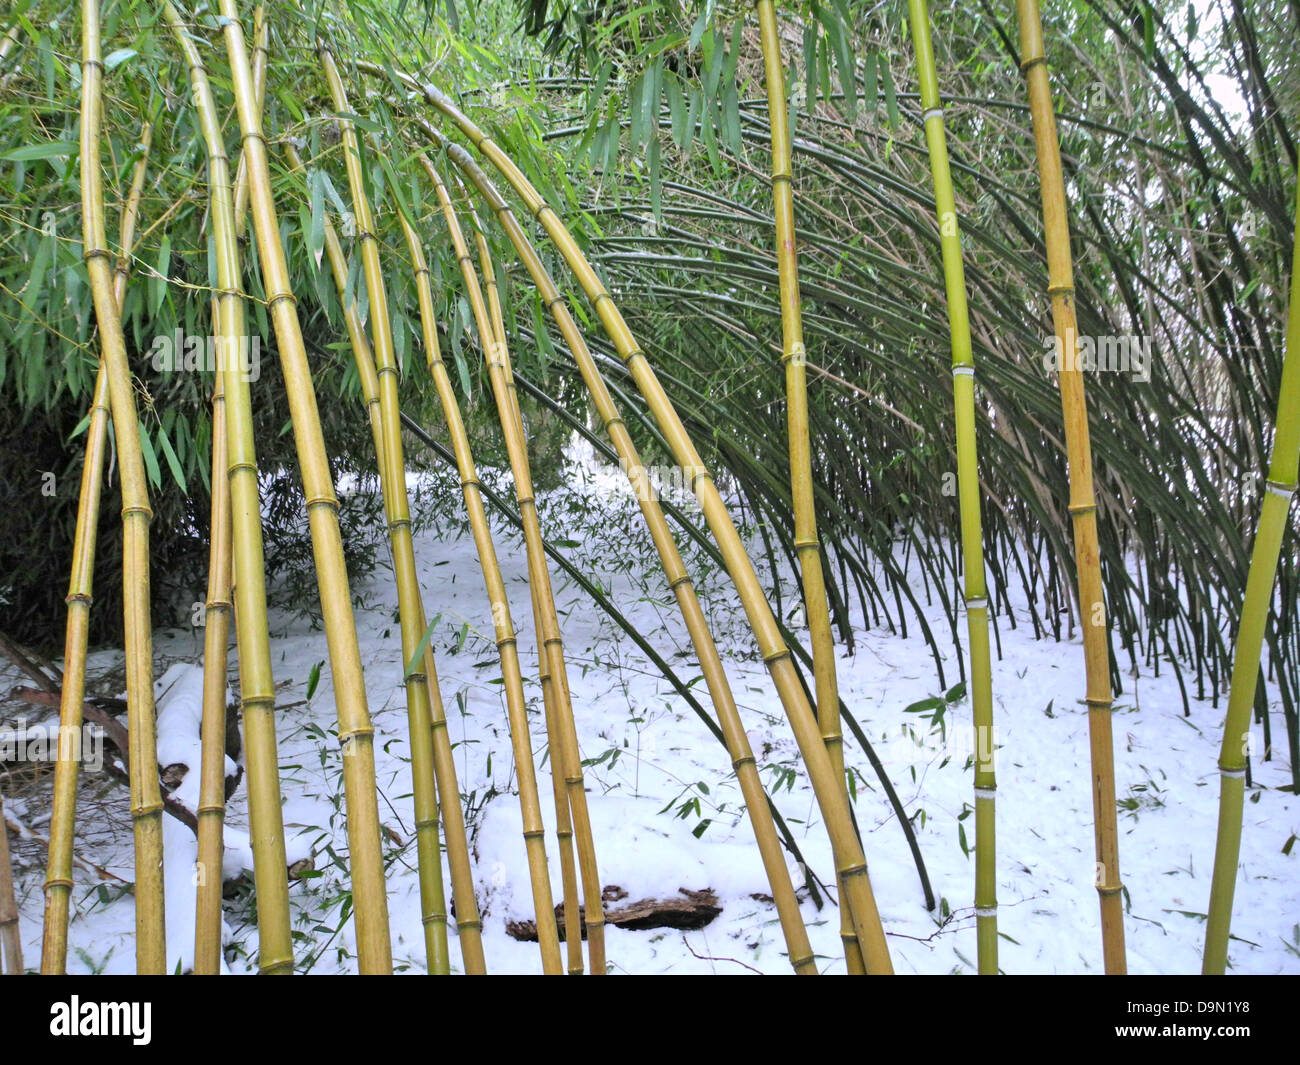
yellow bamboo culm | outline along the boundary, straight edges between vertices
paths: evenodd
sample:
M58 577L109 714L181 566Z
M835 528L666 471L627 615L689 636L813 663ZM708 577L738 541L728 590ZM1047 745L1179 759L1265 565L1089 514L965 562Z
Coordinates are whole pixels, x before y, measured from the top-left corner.
M230 501L223 374L216 373L212 401L212 422L209 568L204 620L204 678L201 735L200 795L197 811L197 837L195 947L193 971L197 976L220 972L224 841L227 672L227 657L233 607L231 592L232 563ZM231 340L217 326L218 347ZM219 307L213 318L220 320Z
M457 913L457 930L465 973L475 975L486 972L481 936L481 923L474 891L471 861L456 774L432 654L426 650L425 673L428 678L435 767L434 779L441 806L434 805L431 821L435 835L440 820L445 832L448 861ZM379 382L369 344L354 301L349 299L347 284L350 271L334 226L327 216L324 222L325 249L343 312L380 463L385 448L380 412ZM451 970L447 950L447 909L440 875L431 887L435 894L425 918L426 935L433 934L434 958L430 965L431 974L446 974ZM294 170L306 173L293 143L284 141L284 149Z
M392 960L375 776L374 732L370 719L333 487L307 357L290 283L272 195L266 143L243 30L234 0L220 0L220 11L248 173L249 195L265 292L276 335L306 500L339 725L351 866L354 919L360 972L368 974L391 972Z
M4 815L4 796L0 793L0 973L22 974L24 970L18 912L15 895L7 827Z
M1119 864L1112 731L1112 698L1107 625L1099 551L1085 389L1082 374L1073 360L1062 359L1058 377L1062 400L1070 491L1069 510L1072 520L1086 676L1085 704L1088 708L1096 854L1096 885L1099 894L1104 967L1107 974L1126 973L1122 891ZM1016 0L1020 26L1021 65L1027 84L1039 170L1049 277L1048 287L1058 350L1072 353L1077 329L1066 198L1038 1Z
M776 249L782 329L782 362L785 368L788 440L794 522L794 544L800 567L803 595L812 652L818 724L834 770L848 800L832 629L815 511L806 378L806 352L802 323L793 203L793 167L778 24L773 0L757 0L768 100ZM849 974L865 973L862 954L847 906L841 906L841 935Z
M107 375L102 360L97 371L90 410L74 537L63 664L59 742L54 778L47 868L41 973L55 976L66 972L66 960L80 746L78 741L82 731L89 624L98 523L109 420ZM114 300L120 311L129 275L129 266L153 133L151 122L142 123L136 164L119 225L119 254L113 277Z
M1234 896L1240 855L1247 763L1250 746L1250 719L1259 679L1261 650L1271 608L1277 565L1300 472L1300 189L1298 185L1288 318L1272 449L1235 645L1229 698L1219 759L1220 801L1202 973L1221 976L1226 968Z
M443 910L437 797L435 779L431 699L437 686L437 674L422 668L433 655L421 653L421 668L413 668L427 624L416 571L401 435L397 363L372 211L364 187L360 150L344 87L331 53L321 45L318 52L339 124L370 310L371 349L377 376L382 445L380 472L399 598L399 612L406 677L417 847L427 959L431 970L439 967L446 954L445 919L439 921L438 910Z
M604 285L562 221L513 162L440 89L399 73L398 78L447 116L508 181L543 228L578 281L646 402L677 462L691 472L692 486L742 603L762 655L783 704L802 755L837 858L837 875L842 877L868 973L885 974L893 971L863 852L853 825L848 802L838 781L808 699L755 570L725 504L678 415ZM359 70L387 77L386 69L369 63L357 63Z
M602 424L623 464L690 636L721 725L728 752L741 787L785 937L792 967L799 974L817 974L816 964L752 750L744 730L722 662L680 552L633 441L579 329L559 291L510 208L487 176L463 148L447 141L437 129L423 120L416 121L422 131L446 150L449 157L489 204L547 307L578 366Z
M153 690L149 566L149 527L151 516L137 414L106 238L100 158L103 67L98 0L82 0L82 69L80 160L84 254L98 328L121 481L123 529L123 591L129 747L130 801L135 850L136 970L143 974L162 974L166 968L162 831L162 799L157 769ZM70 876L58 887L72 888Z
M270 654L260 502L250 385L238 356L247 343L246 320L229 166L216 105L195 39L171 2L162 7L187 64L208 158L208 184L218 287L216 295L216 332L224 344L220 373L231 531L230 565L233 573L232 601L235 616L250 828L259 929L259 971L265 974L288 974L294 971L275 715L275 690ZM213 861L215 809L202 816L208 823L200 860ZM206 898L206 931L196 926L196 935L211 937L214 899ZM215 805L211 778L201 798L201 806ZM211 967L213 946L207 938L203 963ZM205 677L205 702L216 698ZM216 722L205 722L207 735L212 736ZM215 859L219 893L220 857ZM219 896L215 901L219 934ZM211 878L213 870L204 866L204 875Z

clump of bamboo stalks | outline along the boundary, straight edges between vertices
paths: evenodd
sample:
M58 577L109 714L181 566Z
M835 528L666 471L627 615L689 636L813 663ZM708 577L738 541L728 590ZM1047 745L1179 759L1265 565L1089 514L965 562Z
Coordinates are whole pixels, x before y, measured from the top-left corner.
M671 403L605 287L553 208L543 199L514 162L438 88L399 73L398 78L447 116L509 183L543 227L579 283L650 408L678 463L692 472L692 486L725 561L793 729L831 838L836 865L869 973L890 973L892 965L869 879L866 862L852 822L847 796L835 773L810 704L750 558L743 545L730 514ZM361 62L359 70L384 75L384 68Z

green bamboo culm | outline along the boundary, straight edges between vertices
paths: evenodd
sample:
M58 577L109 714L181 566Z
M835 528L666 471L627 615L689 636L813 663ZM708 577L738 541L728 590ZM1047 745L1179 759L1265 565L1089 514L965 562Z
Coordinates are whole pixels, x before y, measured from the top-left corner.
M226 467L230 499L232 590L237 646L255 889L258 903L259 972L270 975L289 974L294 970L275 714L275 688L269 644L260 497L250 383L238 358L226 357L219 368L225 424ZM170 1L162 8L186 62L208 158L208 184L218 291L214 299L217 310L216 333L237 352L246 342L246 316L229 165L217 107L194 34ZM214 823L203 827L206 860L213 861ZM212 936L212 897L205 899L206 931L196 926L196 935ZM199 962L209 967L215 961L210 937ZM202 817L205 822L217 821L210 813ZM211 801L210 789L203 805Z
M985 577L976 438L975 364L972 352L960 231L951 174L926 0L909 0L909 20L918 72L918 83L935 197L944 272L952 355L956 462L970 661L969 676L973 715L975 762L974 794L976 845L975 903L977 923L977 963L980 974L998 974L995 792L992 692L987 588Z
M71 739L81 735L97 528L109 427L108 381L102 360L97 373L90 408L74 538L64 649L59 742L54 778L46 883L41 970L46 976L65 973L67 945L80 749ZM136 164L119 225L119 255L113 276L114 298L119 310L125 297L140 201L144 186L153 130L151 122L142 123Z
M331 52L321 44L318 53L342 135L342 144L370 311L371 346L378 386L378 411L382 446L377 456L399 604L399 618L406 686L417 859L427 964L432 973L447 965L446 923L435 771L431 687L437 684L436 674L431 675L425 665L433 655L421 650L427 623L416 567L400 425L399 376L385 286L371 207L365 191L360 148L343 83Z
M234 0L220 0L220 12L248 174L249 198L268 307L275 329L307 508L338 717L359 969L364 974L392 972L392 958L375 775L374 731L370 718L334 491L306 351L292 291L273 198L266 142L244 34Z
M161 792L157 768L150 599L149 525L152 518L135 399L105 233L104 206L100 161L104 74L98 0L82 0L82 16L80 172L84 255L100 337L101 363L105 370L121 484L123 531L123 595L129 748L130 803L135 850L136 971L143 974L161 974L166 971ZM71 892L71 877L63 885Z
M794 523L794 545L799 562L805 610L813 658L817 720L835 772L848 800L832 629L814 501L806 371L806 356L799 289L793 197L793 172L784 69L781 59L779 29L773 0L758 0L757 8L765 67L765 82L768 101L776 249L782 330L782 360L785 370L788 440ZM840 906L841 936L849 974L865 974L861 948L847 906Z
M724 740L745 801L785 937L790 964L800 975L816 975L817 967L776 830L772 810L763 791L756 764L723 664L684 562L632 438L582 334L559 291L508 204L473 158L461 146L448 142L439 131L425 120L417 119L420 128L447 151L447 155L486 201L509 239L574 358L601 422L629 479L664 570L666 582L678 604L718 716ZM544 694L551 685L544 653L541 672ZM561 819L559 833L566 832Z
M1058 378L1062 402L1078 593L1085 663L1086 693L1083 702L1088 707L1096 857L1095 882L1099 897L1104 966L1106 974L1123 974L1126 970L1112 731L1112 698L1104 587L1101 570L1086 398L1082 372L1073 359L1062 358ZM1065 187L1037 0L1017 0L1020 27L1021 65L1027 85L1039 171L1048 267L1048 287L1057 348L1064 355L1073 355L1077 326Z
M1225 973L1241 840L1251 712L1259 679L1262 642L1270 610L1277 565L1300 467L1300 189L1298 185L1288 318L1273 444L1234 651L1234 661L1219 762L1220 798L1216 843L1202 972L1210 976Z

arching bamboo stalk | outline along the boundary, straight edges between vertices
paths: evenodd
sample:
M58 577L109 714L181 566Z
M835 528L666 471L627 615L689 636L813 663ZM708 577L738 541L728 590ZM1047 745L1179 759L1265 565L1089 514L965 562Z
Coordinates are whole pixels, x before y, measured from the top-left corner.
M111 256L107 247L100 162L103 70L98 0L83 0L80 165L84 256L95 309L121 479L123 527L123 589L131 802L135 855L136 956L138 973L162 974L166 967L162 831L162 802L156 762L149 571L149 525L151 518L134 392L112 278ZM70 875L55 885L71 890Z
M832 629L813 494L813 476L808 411L805 349L799 289L792 186L793 173L784 76L774 0L757 0L768 101L776 248L782 331L782 359L785 369L788 438L794 530L794 548L798 558L812 654L818 724L834 770L848 801ZM847 907L841 906L841 935L849 974L865 973L862 954Z
M800 974L816 974L816 965L767 800L722 662L675 540L630 435L584 339L563 298L506 201L472 158L459 146L446 141L437 128L419 118L416 123L432 140L446 148L448 155L489 204L524 265L576 361L603 426L622 461L688 631L719 720L745 802L785 936L792 966Z
M47 865L41 971L45 974L65 973L77 794L89 625L97 531L109 419L107 375L102 360L97 371L90 409L74 537L65 638L58 752L55 767ZM120 311L125 293L153 130L152 124L146 120L141 127L138 156L119 224L119 257L114 269L113 286L114 300Z
M220 8L245 157L248 161L250 200L266 298L275 329L305 493L337 710L344 778L358 964L363 973L390 972L392 964L375 778L373 738L338 519L338 504L333 489L310 372L280 236L272 193L266 146L244 35L234 0L221 0Z
M398 373L372 211L364 189L359 145L341 78L331 53L321 45L318 51L339 124L370 309L371 349L377 373L380 421L383 440L380 467L398 593L404 663L411 663L420 648L427 623L416 571L407 495L399 409ZM434 766L431 700L441 702L436 673L413 670L407 665L407 692L419 873L429 966L436 964L439 946L436 942L438 899L442 892ZM532 855L535 891L543 886L545 908L554 923L544 849L540 844ZM539 941L545 959L552 957L558 969L558 940L548 943L542 933L547 921L539 914ZM521 770L521 801L527 805L527 772ZM536 786L533 782L531 802L536 804ZM422 656L427 664L432 661L431 652Z
M1240 849L1250 725L1260 671L1261 648L1271 606L1276 569L1300 466L1300 185L1298 189L1287 329L1271 457L1253 549L1235 647L1229 699L1220 754L1220 799L1215 854L1202 969L1207 976L1225 971Z
M996 783L993 747L993 715L987 593L982 540L974 394L975 365L972 351L960 233L952 182L926 0L909 0L909 20L918 70L918 81L938 218L951 341L954 400L955 442L970 666L969 673L975 742L976 906L978 962L980 974L998 974L995 808Z
M495 400L515 484L516 496L525 525L525 540L530 586L536 589L533 600L542 610L535 618L539 644L545 648L557 697L555 701L558 732L550 741L558 744L574 822L579 865L582 873L592 974L606 973L603 940L603 909L583 785L575 732L563 677L563 659L551 588L544 559L538 559L541 541L525 444L519 420L510 400L506 374L508 356L497 338L458 219L443 180L423 153L418 158L435 187L462 272L468 298L488 366ZM525 774L530 778L534 803L537 795L526 717L520 717L524 742L516 753L522 804ZM536 822L525 819L525 834L531 847L535 841L544 858L544 836L539 805L528 813ZM560 967L558 940L552 903L546 920L549 934L556 936L554 964ZM539 911L539 943L543 918ZM521 760L526 746L528 765ZM540 897L535 883L534 898ZM548 879L546 895L551 898ZM518 694L522 702L522 685Z
M465 973L476 975L485 973L479 913L474 892L471 862L456 774L445 723L445 713L438 691L431 651L426 651L425 672L432 680L430 703L434 753L436 794L441 796L441 811L435 803L432 813L435 834L440 819L445 831L448 859L457 911L457 930ZM343 312L372 432L378 462L383 462L384 443L380 412L379 383L364 326L347 290L349 270L334 224L326 217L323 225L325 249ZM436 894L424 919L426 929L432 929L435 950L429 971L434 974L449 974L450 962L447 952L447 911L440 867L439 876L433 886ZM305 173L305 169L291 141L282 142L292 168Z
M1070 490L1069 511L1072 517L1086 677L1085 703L1088 707L1096 853L1096 883L1100 902L1104 965L1108 975L1126 972L1122 894L1119 864L1112 730L1112 699L1104 592L1100 564L1085 388L1082 373L1074 360L1077 329L1066 198L1040 18L1038 0L1016 0L1020 26L1021 66L1027 85L1039 169L1049 276L1048 287L1057 346L1063 357L1058 377L1062 400Z
M8 835L4 814L4 796L0 793L0 973L22 974L24 970L18 912L15 895Z
M228 160L214 97L199 52L178 11L169 1L162 8L186 61L208 157L208 180L218 287L216 332L227 345L220 371L232 536L233 600L237 641L251 840L258 907L259 969L263 974L289 974L293 968L287 874L275 718L275 695L267 621L261 513L250 387L238 356L247 343L245 310ZM208 931L195 934L211 935L211 910L207 910ZM208 849L212 847L213 828L209 827ZM211 964L211 946L208 942L206 963ZM221 861L216 864L219 893ZM205 709L209 693L205 676Z
M807 697L753 565L726 506L673 406L606 289L562 221L517 167L448 97L435 87L401 74L397 76L452 120L512 186L547 233L580 284L647 403L679 464L691 471L692 486L733 581L794 732L830 836L869 973L893 972L861 845L857 838L844 790L839 785ZM358 70L383 74L384 68L358 62Z

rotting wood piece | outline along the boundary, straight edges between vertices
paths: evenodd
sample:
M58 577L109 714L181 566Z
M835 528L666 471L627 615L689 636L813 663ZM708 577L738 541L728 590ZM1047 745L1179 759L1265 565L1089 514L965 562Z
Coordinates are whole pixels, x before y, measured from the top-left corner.
M629 930L646 930L656 928L691 930L705 927L723 911L714 890L708 888L696 891L679 887L679 897L647 898L605 911L606 924ZM537 940L536 922L531 920L513 920L506 923L507 932L515 940L532 942ZM627 898L629 893L620 887L607 886L602 893L606 901ZM564 906L561 902L556 908L557 921L562 941L564 937ZM580 910L580 926L585 939L585 908Z

